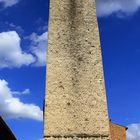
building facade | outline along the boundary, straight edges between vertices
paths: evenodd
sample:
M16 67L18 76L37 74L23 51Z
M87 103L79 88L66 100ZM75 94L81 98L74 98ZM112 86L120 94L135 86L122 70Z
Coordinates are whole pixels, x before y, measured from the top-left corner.
M113 140L126 140L126 132L128 128L124 126L117 124L115 124L110 121L110 139Z
M0 140L18 140L16 138L10 129L2 118L1 116L0 119Z

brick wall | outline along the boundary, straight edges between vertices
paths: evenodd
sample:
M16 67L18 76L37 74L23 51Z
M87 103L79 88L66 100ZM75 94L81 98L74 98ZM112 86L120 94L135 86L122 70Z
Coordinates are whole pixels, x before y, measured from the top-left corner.
M115 124L111 122L110 123L110 134L111 140L126 140L126 132L127 128L123 126Z

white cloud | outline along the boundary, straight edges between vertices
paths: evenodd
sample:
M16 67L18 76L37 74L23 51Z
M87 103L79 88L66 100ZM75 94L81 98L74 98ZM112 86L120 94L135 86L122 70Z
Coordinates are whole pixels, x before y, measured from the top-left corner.
M9 87L8 88L8 84L7 81L3 80L0 80L0 115L1 115L6 118L13 119L24 118L33 119L38 121L42 121L43 119L43 113L39 107L33 104L28 104L21 102L22 101L18 98L14 97L12 93L13 93Z
M13 91L12 94L17 95L25 95L30 94L30 89L24 89L26 90L19 92L21 91Z
M40 35L35 34L37 33L32 33L34 34L30 35L29 39L31 40L31 51L34 55L36 58L36 62L33 64L36 66L45 66L46 64L46 59L47 45L47 41L48 33L46 32Z
M30 89L24 89L26 90L22 91L22 94L29 94L30 93Z
M16 31L20 32L24 32L23 28L22 27L18 25L18 26L13 23L10 23L6 22L4 23L8 25L8 26Z
M48 27L47 22L45 25L38 28L38 31L47 31Z
M10 7L18 3L20 1L18 0L0 0L0 4L1 2L5 8L8 7Z
M41 66L45 66L46 65L46 61L47 43L47 37L48 33L46 32L40 35L35 34L37 33L33 33L28 37L25 38L30 40L30 41L28 53L22 50L21 45L21 39L17 32L15 31L9 31L7 32L1 32L0 35L0 69L5 68L11 68L15 67L19 68L22 66L27 66L32 65L37 67Z
M127 140L140 140L140 124L132 124L128 126L127 136Z
M97 14L99 17L106 16L110 15L114 13L118 14L122 13L120 14L130 15L136 12L140 7L140 0L96 0L97 10Z
M4 32L0 33L0 68L13 67L20 67L24 65L30 65L30 64L35 62L35 58L30 54L23 51L22 50L20 44L21 40L18 34L14 31L10 31L8 32Z

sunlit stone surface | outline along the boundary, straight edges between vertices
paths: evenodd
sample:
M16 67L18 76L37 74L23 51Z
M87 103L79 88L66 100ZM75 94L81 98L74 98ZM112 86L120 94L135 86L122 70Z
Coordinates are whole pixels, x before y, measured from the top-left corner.
M44 136L45 140L59 140L64 139L71 140L76 139L83 140L87 139L92 140L109 140L109 122L104 83L103 68L102 64L100 43L99 34L96 15L96 8L94 0L50 0L50 9L49 30L47 66L46 98L45 103L45 113L44 118L45 124L44 129Z

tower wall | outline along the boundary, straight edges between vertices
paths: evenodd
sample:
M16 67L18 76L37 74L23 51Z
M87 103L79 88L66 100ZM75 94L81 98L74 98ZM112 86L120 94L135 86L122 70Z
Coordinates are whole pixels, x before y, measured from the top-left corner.
M50 11L49 28L48 47L47 70L47 86L46 90L45 113L44 118L45 124L44 129L44 135L45 139L50 140L57 139L65 139L69 140L76 139L85 140L83 139L101 140L99 139L107 140L109 135L109 123L107 107L105 91L104 83L103 68L102 64L100 43L99 34L96 16L96 9L94 0L50 0Z

